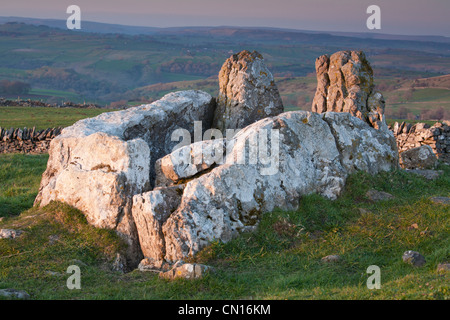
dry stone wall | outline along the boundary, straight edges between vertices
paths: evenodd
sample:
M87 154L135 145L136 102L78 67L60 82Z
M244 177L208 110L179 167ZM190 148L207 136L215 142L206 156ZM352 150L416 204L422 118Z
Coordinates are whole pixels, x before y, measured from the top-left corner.
M40 130L36 130L36 128L15 128L5 129L0 127L0 153L34 153L39 154L48 152L49 147L51 140L60 134L62 130L62 127L51 128Z
M446 163L450 163L450 121L446 120L441 122L436 122L433 126L423 123L412 124L403 122L401 123L395 122L391 129L396 137L399 153L405 152L405 151L425 145L430 146L438 159Z

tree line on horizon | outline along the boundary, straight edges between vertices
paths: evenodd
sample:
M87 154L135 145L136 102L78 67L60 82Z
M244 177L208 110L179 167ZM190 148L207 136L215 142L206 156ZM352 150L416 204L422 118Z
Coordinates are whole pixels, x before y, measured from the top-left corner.
M20 81L0 80L0 94L11 95L20 95L27 94L29 93L31 89L31 85L27 83Z

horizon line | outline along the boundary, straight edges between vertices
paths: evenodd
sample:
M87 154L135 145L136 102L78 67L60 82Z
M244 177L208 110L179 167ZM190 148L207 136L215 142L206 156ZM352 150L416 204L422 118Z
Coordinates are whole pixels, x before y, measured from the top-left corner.
M110 25L126 27L138 28L161 29L159 30L182 28L186 29L189 28L229 28L252 29L267 29L288 31L295 32L310 32L314 33L337 34L351 34L368 35L391 36L416 37L439 37L447 39L450 39L450 36L434 34L409 34L391 33L387 33L368 31L339 31L323 30L301 29L281 27L261 26L219 25L189 25L165 27L152 26L136 25L117 23L105 22L89 20L83 20L82 22L94 23L106 25ZM49 20L56 21L65 22L66 19L33 17L15 16L4 16L0 15L0 18L8 18L12 19L16 18L21 19ZM84 31L82 29L78 31Z

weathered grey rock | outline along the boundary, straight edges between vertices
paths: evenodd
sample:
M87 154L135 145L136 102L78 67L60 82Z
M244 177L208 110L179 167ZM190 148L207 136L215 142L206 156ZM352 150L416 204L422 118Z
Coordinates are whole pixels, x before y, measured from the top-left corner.
M21 299L26 300L30 298L30 296L27 292L23 290L11 289L0 289L0 296L7 297L5 298Z
M59 241L60 241L60 236L58 235L51 235L48 237L49 241L49 245L53 245Z
M409 250L405 252L402 257L403 262L410 264L415 267L422 267L424 264L425 266L426 261L425 257L418 252Z
M318 84L312 106L312 111L322 113L330 111L337 112L346 112L365 121L375 128L378 129L385 124L384 114L385 104L384 98L380 92L374 90L373 75L373 71L364 53L360 51L339 51L330 56L324 55L316 59L316 66L317 80Z
M287 209L295 209L302 194L316 192L335 199L344 185L345 173L339 161L339 153L329 127L318 114L303 112L292 112L283 114L278 117L264 119L243 129L228 143L232 145L225 164L215 168L210 172L187 183L183 195L179 208L172 214L163 226L163 231L166 244L166 260L175 261L193 255L215 238L226 242L244 231L253 230L257 225L262 213L271 211L276 207ZM254 145L261 135L268 140L270 145L280 149L272 151L273 163L264 165L256 158L250 157L250 145ZM279 135L283 140L276 143L272 136L272 129L279 130ZM250 160L258 160L252 165Z
M217 108L215 112L213 127L218 129L224 132L227 129L241 129L252 123L264 118L278 115L284 110L281 98L273 77L271 73L264 63L262 55L255 51L251 53L245 50L236 54L226 60L219 73L219 81L220 91L217 100Z
M336 142L339 151L342 164L350 174L358 170L367 172L371 174L375 174L381 171L390 171L394 163L398 168L398 154L396 141L392 133L385 124L380 124L379 129L375 130L366 123L358 118L354 117L347 113L340 113L331 112L323 114L324 120L329 124Z
M158 277L169 280L173 280L182 278L183 279L200 279L202 278L211 271L211 267L205 265L199 264L184 263L176 266L172 269L168 271L160 273Z
M162 260L156 260L149 258L145 258L139 263L138 267L139 271L144 272L153 272L157 273L169 271L172 267L171 265L166 262Z
M312 112L323 113L328 111L327 102L328 90L330 86L330 80L328 72L330 61L329 55L322 55L316 59L315 65L316 71L317 80L318 86L317 84L316 93L313 101Z
M122 254L118 253L117 253L115 258L111 266L111 269L114 271L125 273L129 268L127 260Z
M300 111L284 113L278 116L261 120L241 130L234 138L227 141L227 151L224 163L187 182L178 202L178 207L166 219L162 226L162 235L165 245L165 261L172 262L192 256L215 239L226 242L244 231L251 231L257 226L262 214L277 208L292 210L298 207L300 196L311 193L318 193L333 200L341 193L347 175L357 170L364 170L374 174L380 171L389 170L397 167L398 161L395 141L392 134L388 131L374 129L361 120L344 113L329 113L321 115L314 113ZM146 217L154 215L153 203L165 203L163 196L160 201L150 201L150 196L158 195L169 189L160 188L145 195L147 199L138 214ZM369 150L368 156L350 157L351 152ZM143 225L143 233L156 228ZM139 196L135 196L136 203L141 202ZM347 123L352 125L346 129Z
M433 151L431 147L427 145L422 145L422 146L405 151L400 153L400 165L405 169L433 169L437 164L437 158Z
M182 147L160 159L156 161L155 167L156 173L156 180L155 185L158 187L174 185L184 180L191 178L200 173L213 167L213 166L223 164L226 151L226 139L216 139L197 142L187 146Z
M379 201L383 201L392 199L395 197L390 194L386 192L385 192L372 189L367 191L366 196L369 200L376 202Z
M372 91L369 96L367 100L367 121L376 129L380 129L380 126L385 125L385 120L384 116L385 108L385 100L381 92L377 91Z
M20 230L6 229L0 229L0 239L14 239L20 236L20 235L24 232Z
M438 178L443 175L444 172L442 170L416 169L410 169L412 170L407 170L408 173L412 173L423 177L428 180L434 180Z
M96 227L114 229L127 240L129 250L127 258L131 264L136 265L142 259L135 225L131 214L132 196L151 190L155 175L153 168L156 160L173 151L174 147L178 145L178 141L172 141L172 133L177 129L183 128L193 135L194 129L194 121L202 121L205 130L210 127L215 105L214 99L207 93L199 91L183 91L169 94L160 100L150 104L115 112L105 113L94 118L84 119L65 129L51 143L48 162L35 203L43 206L54 200L65 202L83 211L90 223Z
M141 249L145 257L157 261L163 260L165 255L165 243L162 231L162 226L173 212L177 209L180 204L184 186L175 186L166 188L158 188L152 191L139 195L134 196L132 211L134 220L137 228Z

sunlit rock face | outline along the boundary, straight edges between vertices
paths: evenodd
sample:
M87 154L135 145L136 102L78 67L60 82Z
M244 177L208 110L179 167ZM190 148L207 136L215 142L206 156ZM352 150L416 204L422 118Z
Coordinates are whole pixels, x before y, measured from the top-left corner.
M317 80L318 84L312 106L312 112L322 113L330 111L337 112L346 112L361 119L377 129L385 125L384 112L385 106L385 102L381 93L374 90L373 71L368 60L362 51L340 51L329 56L325 54L316 59L316 66Z
M219 73L219 95L217 99L217 108L215 113L213 127L223 131L227 129L241 129L254 122L267 117L275 116L283 112L283 104L272 74L265 64L262 55L255 51L251 52L244 50L226 60Z
M193 133L193 121L202 121L206 128L211 125L215 104L214 99L207 93L200 91L183 91L169 94L160 100L150 104L115 112L105 113L96 117L82 120L65 129L51 143L47 168L43 175L39 192L35 202L43 206L54 200L65 202L83 211L91 224L97 227L117 230L129 243L129 252L128 257L132 264L138 260L141 252L134 221L131 214L132 196L151 190L154 183L155 172L154 167L156 160L173 151L179 141L172 141L172 133L180 127Z

